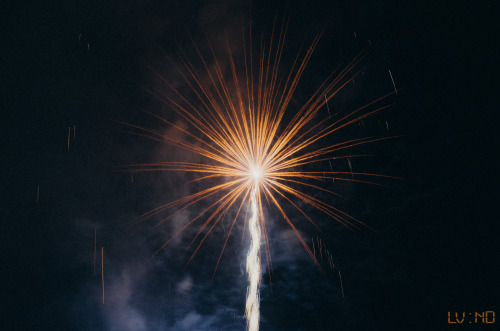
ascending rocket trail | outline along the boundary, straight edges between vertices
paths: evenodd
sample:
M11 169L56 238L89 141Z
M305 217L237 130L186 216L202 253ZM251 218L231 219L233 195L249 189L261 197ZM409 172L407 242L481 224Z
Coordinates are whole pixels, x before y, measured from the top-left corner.
M326 115L327 102L334 97L362 71L353 70L367 52L362 52L343 68L330 73L308 100L290 116L285 115L301 77L322 34L317 35L308 48L292 57L293 61L287 70L281 69L288 20L284 19L279 30L274 28L268 42L261 39L257 50L253 47L251 27L248 43L245 36L241 41L242 57L237 60L227 39L224 56L219 55L208 40L209 57L204 56L194 41L192 46L198 55L198 63L182 52L181 65L169 60L189 89L188 93L151 68L164 86L143 88L175 112L185 125L178 125L172 120L147 112L160 121L176 129L183 139L173 137L157 129L121 122L137 134L161 142L167 142L201 157L205 162L163 162L129 165L122 171L126 173L149 171L178 171L198 174L196 181L203 181L207 184L199 191L151 210L135 220L140 221L166 211L170 212L159 224L168 221L176 213L196 205L200 206L197 216L185 223L157 252L188 227L195 226L199 228L188 246L194 249L187 263L189 264L215 226L229 215L228 211L234 207L235 215L225 236L221 238L221 248L214 275L237 220L241 219L246 230L247 217L240 217L243 206L251 208L248 224L251 240L246 266L249 282L245 311L248 329L253 331L259 329L259 285L262 271L260 257L261 241L265 253L269 275L272 268L268 235L262 207L263 200L275 208L295 233L298 240L317 267L322 269L313 252L296 228L296 216L292 219L287 216L287 211L293 209L313 226L318 227L297 202L301 201L350 228L358 228L362 222L308 192L312 190L337 195L331 190L332 180L374 184L367 179L388 176L362 172L322 171L331 159L351 159L362 156L349 152L353 147L386 139L391 137L366 137L332 141L332 134L389 106L385 101L389 93L347 114L335 113ZM221 65L226 62L229 69Z
M247 318L247 322L248 330L253 331L258 330L259 326L260 313L259 312L260 301L259 294L259 287L261 276L261 269L259 256L260 251L261 231L258 218L257 193L258 184L257 182L258 178L256 178L256 182L250 196L252 214L249 223L249 228L251 239L251 245L247 255L246 270L248 274L249 284L247 292L246 307L245 314Z

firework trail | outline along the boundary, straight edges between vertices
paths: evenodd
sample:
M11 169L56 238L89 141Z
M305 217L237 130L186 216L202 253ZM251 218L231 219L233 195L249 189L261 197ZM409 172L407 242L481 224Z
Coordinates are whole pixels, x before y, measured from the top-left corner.
M259 312L260 301L259 296L259 285L261 277L261 268L259 256L260 251L261 231L259 224L258 217L257 194L258 184L256 183L253 188L250 198L251 202L252 215L249 221L249 229L251 237L251 246L247 256L246 269L248 274L249 284L247 291L246 307L245 314L247 318L247 326L249 331L254 331L258 330L259 326L260 313ZM256 182L257 182L259 176L256 176Z
M306 50L297 53L290 68L282 73L281 62L288 22L285 18L279 29L273 28L268 44L262 38L257 52L252 45L251 27L248 43L244 34L242 39L243 59L235 60L229 41L226 41L226 57L222 60L208 40L210 58L205 57L193 41L193 47L199 58L198 65L182 52L181 65L169 59L193 94L189 97L152 68L151 69L171 93L167 95L163 88L143 88L171 109L191 127L186 129L158 115L147 113L182 133L187 139L173 138L156 129L120 122L130 128L133 133L161 142L167 142L204 158L208 162L165 162L130 165L122 172L129 173L148 171L178 171L195 173L201 176L194 180L208 182L207 188L156 208L138 217L137 222L169 210L169 215L161 220L160 225L177 213L203 201L209 205L173 235L157 252L162 249L184 230L197 222L198 230L188 247L194 247L189 264L207 237L233 206L237 209L223 244L215 269L215 273L243 205L250 206L251 212L248 224L251 240L246 266L249 282L245 313L249 330L259 330L259 285L261 277L260 249L262 240L270 278L272 267L266 223L262 209L262 198L277 209L285 221L289 225L316 266L321 269L319 262L285 211L289 208L294 208L317 229L316 224L294 200L300 200L320 211L349 228L359 228L363 223L332 205L304 192L304 189L315 189L334 195L338 194L322 186L334 180L373 184L367 177L390 177L371 173L332 171L317 171L311 167L335 159L350 159L364 155L341 154L345 149L389 138L363 137L317 147L318 143L345 127L372 115L390 105L379 105L391 92L345 115L332 114L322 120L313 121L320 110L362 71L352 72L367 52L362 52L343 68L332 72L323 82L315 93L299 108L291 119L285 121L285 113L307 64L321 36L317 35ZM228 63L230 72L226 75L221 63ZM245 215L244 230L248 223Z

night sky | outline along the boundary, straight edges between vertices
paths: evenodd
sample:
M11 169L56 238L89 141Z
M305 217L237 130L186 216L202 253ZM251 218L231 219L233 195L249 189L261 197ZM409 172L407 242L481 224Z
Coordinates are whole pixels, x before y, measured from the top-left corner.
M315 229L300 214L289 209L307 243L320 241L332 256L335 267L320 259L325 272L320 272L276 209L266 208L273 271L270 283L265 266L261 287L261 330L433 330L486 327L469 324L459 326L448 323L448 313L500 312L498 198L494 158L498 150L494 112L498 111L499 84L488 82L498 64L490 56L496 42L490 21L494 8L477 4L447 4L443 1L309 1L42 1L11 4L5 12L2 47L2 126L2 220L1 325L4 330L245 330L244 304L247 284L245 257L249 245L248 232L242 242L243 222L238 223L212 282L212 276L229 223L218 225L186 269L193 248L186 249L197 228L189 228L152 259L152 255L174 232L198 213L196 207L155 228L162 215L131 226L130 221L151 209L198 190L192 176L180 173L119 173L122 166L132 163L197 160L178 148L131 134L118 121L153 127L168 135L171 128L141 110L176 120L171 110L143 89L147 86L166 91L153 72L158 72L181 90L187 88L166 57L178 61L181 52L195 56L191 39L207 51L205 32L216 47L223 47L225 34L237 47L241 29L251 18L253 30L269 36L274 18L291 17L283 61L289 64L300 47L308 44L325 25L324 33L295 93L289 111L293 113L337 66L347 64L357 53L369 47L368 56L356 67L364 73L332 100L329 106L344 114L394 90L389 69L399 93L388 98L391 107L329 138L329 143L371 135L400 137L353 149L371 157L352 159L352 169L401 177L377 180L380 186L336 182L331 186L345 197L336 199L308 190L374 228L352 231L312 209L306 209L322 230ZM100 247L104 249L105 304L102 303ZM97 235L96 271L94 276L94 230ZM349 169L345 160L333 164L340 171ZM500 322L485 326L494 329Z

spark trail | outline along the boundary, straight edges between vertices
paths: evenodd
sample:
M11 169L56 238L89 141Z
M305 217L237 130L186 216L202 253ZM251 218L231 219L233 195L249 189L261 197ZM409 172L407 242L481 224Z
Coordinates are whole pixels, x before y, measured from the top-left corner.
M374 114L391 104L381 104L392 92L378 98L346 114L336 112L318 121L318 113L347 85L362 72L353 70L367 52L362 52L343 68L339 68L328 75L309 99L290 116L285 116L304 71L321 36L317 35L306 49L296 54L287 70L281 69L288 20L284 19L279 29L273 28L269 42L260 39L260 48L254 49L250 27L249 43L244 33L241 41L242 57L237 60L227 39L224 59L216 52L208 39L209 57L203 56L199 47L193 41L193 47L198 56L198 64L182 52L181 65L169 59L190 92L182 91L159 73L150 68L164 86L143 88L177 114L187 124L188 129L156 114L145 112L176 130L178 134L174 138L157 129L121 122L135 134L161 142L167 142L202 158L204 162L187 162L179 161L129 165L122 172L168 171L193 173L200 176L193 181L208 183L201 190L156 208L137 218L138 222L165 212L170 212L158 224L168 221L177 213L195 205L203 206L195 217L186 223L159 248L156 254L187 228L195 225L199 228L188 246L194 249L187 263L191 262L212 230L226 218L230 209L234 207L235 212L226 235L221 240L221 249L214 273L216 272L226 246L244 205L250 206L251 214L248 223L251 239L246 265L249 281L245 312L249 330L259 330L259 284L261 277L260 247L262 241L270 278L272 268L268 233L262 209L262 199L275 208L294 232L305 250L317 267L321 267L312 250L299 233L295 220L288 217L287 212L293 209L313 226L319 228L297 202L301 201L322 212L332 219L352 229L364 225L361 221L307 192L313 190L337 196L331 189L330 180L375 184L369 178L391 177L366 172L340 171L318 171L317 167L335 159L349 159L363 156L344 152L357 146L390 138L365 137L333 141L331 137L342 129ZM243 228L248 224L245 216Z
M252 215L249 221L249 229L251 237L251 245L247 255L246 269L248 274L249 284L247 291L246 307L245 314L247 318L247 327L249 331L257 331L259 327L260 311L259 313L260 302L259 287L261 276L261 268L259 256L260 251L261 231L258 218L259 215L257 203L258 187L256 182L253 189L250 198L251 203Z

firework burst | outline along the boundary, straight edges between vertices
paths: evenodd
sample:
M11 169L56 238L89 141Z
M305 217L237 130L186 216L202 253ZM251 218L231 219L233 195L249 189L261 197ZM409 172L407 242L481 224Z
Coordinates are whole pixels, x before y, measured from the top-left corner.
M367 52L362 52L343 68L337 69L324 80L316 91L292 116L285 116L298 84L322 34L317 35L306 49L297 53L288 69L283 72L281 65L288 23L285 18L279 28L274 28L269 41L264 43L262 36L257 50L252 45L251 27L249 35L242 38L243 59L235 59L230 43L226 40L224 61L218 56L209 41L209 57L205 56L194 42L193 47L199 57L201 69L186 55L181 56L182 65L176 66L179 75L194 96L189 98L163 76L153 70L154 74L171 90L168 94L159 89L145 88L189 124L189 130L155 114L151 115L182 132L188 139L175 139L155 129L124 123L139 134L161 142L167 142L203 157L207 161L202 163L178 161L131 165L125 172L159 171L178 171L198 174L196 181L206 181L213 184L197 192L161 206L139 217L138 221L166 211L173 211L159 223L166 221L176 213L204 201L210 201L210 205L188 222L163 245L160 250L186 228L197 225L198 229L189 246L196 246L189 260L189 264L215 226L221 222L231 208L236 210L215 267L214 276L233 228L240 217L244 223L244 228L249 227L251 242L246 265L249 281L245 314L249 330L259 330L259 284L261 277L260 249L263 242L269 273L272 268L268 236L263 210L263 201L274 207L293 230L302 245L317 267L321 268L312 251L301 236L294 223L287 215L286 208L294 208L310 223L318 227L296 201L302 201L350 228L357 228L363 223L334 206L304 192L304 189L320 190L335 195L326 185L333 180L369 183L370 176L389 177L370 173L327 171L314 171L314 166L334 159L356 157L345 152L348 148L388 138L367 137L325 144L328 136L389 106L380 104L387 96L383 96L345 115L333 114L321 120L314 120L319 111L326 108L330 100L359 74L353 70ZM240 216L245 205L250 211L250 215ZM223 62L229 68L226 74Z

